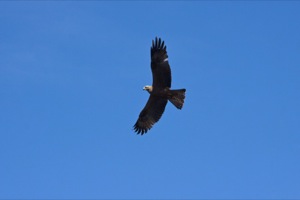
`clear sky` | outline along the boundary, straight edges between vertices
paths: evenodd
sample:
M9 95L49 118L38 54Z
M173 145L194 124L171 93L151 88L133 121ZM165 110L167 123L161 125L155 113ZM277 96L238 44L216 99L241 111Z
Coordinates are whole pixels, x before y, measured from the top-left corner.
M300 17L300 1L187 1L115 1L0 1L0 10L0 198L26 199L64 199L103 199L185 198L204 199L300 198ZM157 35L166 42L173 77L172 88L187 88L186 101L182 110L178 110L169 103L160 121L145 136L136 135L132 128L149 95L141 89L152 82L150 67L150 43Z

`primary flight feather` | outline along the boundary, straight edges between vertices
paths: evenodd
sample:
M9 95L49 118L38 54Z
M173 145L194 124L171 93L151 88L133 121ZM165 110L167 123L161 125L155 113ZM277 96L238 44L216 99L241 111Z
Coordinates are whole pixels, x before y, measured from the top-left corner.
M152 41L151 54L151 68L153 80L152 86L145 86L143 89L149 92L150 96L145 106L141 112L137 121L134 126L135 132L142 135L152 128L155 123L158 122L162 115L169 100L176 108L181 109L183 106L185 97L185 93L186 89L171 90L171 71L170 66L168 61L168 57L165 44L160 38L156 38Z

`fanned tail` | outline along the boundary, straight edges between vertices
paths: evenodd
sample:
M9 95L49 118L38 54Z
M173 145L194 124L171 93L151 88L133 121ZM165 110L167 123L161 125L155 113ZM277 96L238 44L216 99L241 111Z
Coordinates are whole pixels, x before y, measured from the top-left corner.
M176 90L169 90L170 94L169 100L176 108L181 109L182 109L184 102L186 89L178 89Z

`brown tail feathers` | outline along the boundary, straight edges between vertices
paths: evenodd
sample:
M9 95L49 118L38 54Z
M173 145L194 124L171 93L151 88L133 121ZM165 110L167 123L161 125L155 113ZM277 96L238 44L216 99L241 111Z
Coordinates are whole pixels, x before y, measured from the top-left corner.
M182 109L184 102L186 89L179 89L175 90L168 90L170 91L170 95L169 100L176 108L181 109Z

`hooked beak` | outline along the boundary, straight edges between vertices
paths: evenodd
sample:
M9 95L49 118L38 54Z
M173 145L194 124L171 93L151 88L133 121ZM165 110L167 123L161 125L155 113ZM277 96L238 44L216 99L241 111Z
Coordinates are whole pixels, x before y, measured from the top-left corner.
M143 90L146 90L146 87L143 87Z

